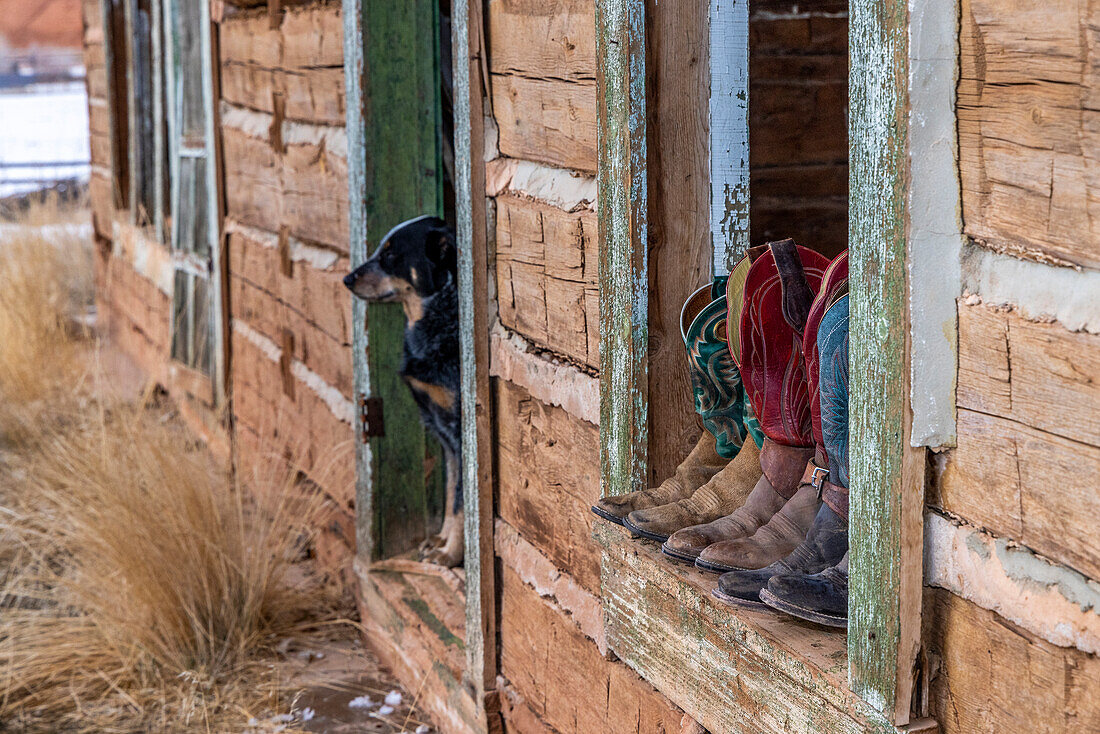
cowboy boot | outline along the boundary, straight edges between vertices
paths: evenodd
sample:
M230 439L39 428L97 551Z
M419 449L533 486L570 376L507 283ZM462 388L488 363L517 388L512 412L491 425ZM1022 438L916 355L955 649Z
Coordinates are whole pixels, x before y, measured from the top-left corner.
M843 530L847 530L848 500L848 298L845 294L829 309L822 320L819 332L821 379L821 422L825 448L829 456L830 474L837 482L823 485L823 498L826 507L834 512L843 522ZM807 620L832 626L844 627L847 619L847 568L848 556L847 551L837 564L817 573L778 575L769 580L766 587L760 591L760 599L768 605Z
M764 525L751 535L716 543L705 549L697 559L696 565L704 570L720 572L760 569L782 560L805 543L814 523L829 472L822 441L821 414L819 395L818 330L833 295L847 284L847 254L843 253L827 267L819 290L809 310L803 334L802 347L810 404L812 434L819 449L818 461L807 463L801 485L789 502ZM839 559L836 554L823 568Z
M720 455L716 449L716 438L708 431L704 430L695 447L676 469L673 475L664 480L659 486L626 494L601 498L591 509L597 515L612 522L623 524L623 519L634 510L663 505L691 495L693 491L707 483L724 467L730 463L728 459Z
M805 541L783 559L762 568L753 570L738 570L725 573L719 577L718 586L712 592L715 597L731 605L757 608L766 606L760 599L760 593L773 577L794 574L808 575L818 573L836 564L848 549L847 522L827 505L822 504Z
M681 332L687 352L696 412L701 416L705 430L696 447L680 465L674 474L657 487L599 500L591 509L601 517L622 524L625 517L634 511L665 505L690 496L699 488L706 484L738 454L747 432L739 375L728 355L724 305L727 279L719 276L712 284L699 288L686 300L681 312Z
M720 541L752 534L778 512L794 495L799 483L804 465L813 452L812 448L783 446L766 438L759 454L759 466L762 472L741 506L729 514L707 523L686 527L671 534L662 546L662 551L672 558L693 564L705 548Z
M693 493L674 502L646 509L640 508L630 513L623 524L637 535L662 542L673 532L687 526L710 521L722 517L742 505L760 476L759 447L764 438L744 394L739 371L731 356L729 343L736 340L736 332L730 333L727 327L727 298L740 300L751 258L746 257L731 273L726 283L725 297L712 300L693 318L686 317L691 300L686 304L681 319L682 332L692 368L695 407L710 432L716 434L720 453L731 456L731 461L708 482ZM715 405L723 406L721 411L714 410Z
M766 588L760 590L760 598L768 606L804 620L832 627L847 628L848 586L848 554L846 553L838 564L813 575L786 575L771 577Z
M805 464L813 453L800 341L813 298L827 264L824 257L787 240L770 244L766 253L748 267L742 299L728 298L728 311L739 324L737 340L731 339L731 356L739 359L746 392L765 437L760 457L762 475L739 508L728 516L675 532L662 546L665 553L680 560L693 561L706 546L722 540L751 534L780 510L795 495Z

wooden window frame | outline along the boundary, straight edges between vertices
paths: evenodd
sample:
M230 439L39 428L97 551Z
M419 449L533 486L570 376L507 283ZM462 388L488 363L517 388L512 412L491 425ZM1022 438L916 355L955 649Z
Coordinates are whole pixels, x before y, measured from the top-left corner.
M223 408L227 399L227 356L226 261L222 228L224 210L220 186L220 158L218 148L216 102L218 95L215 59L217 55L215 27L207 0L153 0L152 4L160 33L153 33L154 63L154 93L160 96L155 100L154 120L164 114L163 130L155 138L155 157L162 162L155 170L158 209L154 221L158 239L169 247L174 272L170 329L174 354L180 326L175 317L181 295L174 284L181 281L191 283L183 296L188 313L189 340L194 341L194 316L203 312L195 310L193 282L206 281L206 325L208 329L209 371L188 365L173 356L170 369L173 386L215 408ZM180 127L184 100L177 99L177 64L181 64L174 23L184 1L196 2L197 14L201 94L202 144L183 140L185 133ZM206 223L202 231L193 233L205 239L208 252L205 256L184 240L189 227L182 217L181 198L190 194L205 198ZM203 182L191 181L198 188L193 192L183 191L181 158L201 158L205 160ZM167 147L158 136L163 134L168 136ZM168 190L164 190L165 177L168 182Z
M101 0L100 8L104 33L104 50L107 86L111 152L111 181L113 206L117 210L127 210L130 206L131 179L129 158L131 107L129 88L130 48L129 42L130 34L127 8L131 0Z
M833 730L927 730L935 725L912 714L920 641L925 450L911 447L910 356L907 268L910 225L909 70L909 16L905 0L850 0L849 163L852 316L850 586L846 676L832 678L812 654L816 641L801 648L790 643L798 629L772 626L770 618L725 608L727 618L693 588L712 581L668 566L617 529L597 525L596 538L604 547L603 592L609 644L619 657L703 724L714 730L761 730L775 698L775 715L800 732L799 719ZM599 159L601 474L604 495L620 494L646 487L648 430L647 322L648 284L645 166L645 0L596 0ZM747 74L714 71L723 65L712 64L712 236L715 272L722 272L747 245ZM724 60L747 63L748 4L720 8L711 0L711 53L723 48ZM752 688L776 693L757 696L762 712L749 725L736 711L736 698L720 699L726 689ZM730 182L744 197L735 209L743 215L726 228L716 217ZM713 654L715 634L722 639L712 669L693 669L686 657ZM744 137L720 145L745 155L723 157L714 133ZM699 625L685 630L681 614L694 615ZM713 686L715 700L701 700Z
M138 0L105 0L101 5L104 27L109 29L105 36L105 55L108 71L110 104L108 109L111 132L112 156L112 176L116 210L128 212L128 222L137 225L154 225L158 242L166 243L165 217L168 195L166 184L167 162L164 148L166 135L164 113L165 92L163 81L164 65L162 0L149 0L149 29L148 48L139 42L136 19ZM142 156L141 121L144 115L150 115L148 132L151 136L144 152L151 156L148 172L151 178L152 205L145 218L139 216L143 177L142 167L134 164ZM150 76L147 91L150 97L145 100L145 93L137 88L139 84L138 65L147 65Z

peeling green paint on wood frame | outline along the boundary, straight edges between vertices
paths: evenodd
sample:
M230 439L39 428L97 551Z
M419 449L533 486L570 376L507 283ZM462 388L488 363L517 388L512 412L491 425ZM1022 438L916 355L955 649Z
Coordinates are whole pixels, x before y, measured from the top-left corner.
M598 106L597 116L599 253L601 483L603 495L614 495L646 487L648 431L648 323L648 271L645 76L645 12L643 0L596 0L596 39Z
M921 558L921 510L923 503L923 451L909 448L907 276L906 259L909 215L908 74L909 21L907 0L853 0L849 5L849 136L850 156L849 237L851 256L851 378L850 429L851 496L850 519L849 682L854 691L900 725L908 722L915 662L920 642Z
M484 150L484 101L486 97L481 74L481 38L484 7L482 0L456 0L452 4L452 54L454 65L454 133L456 230L458 245L461 370L462 442L464 482L464 528L466 584L466 674L473 687L481 723L487 731L486 695L496 684L496 596L493 533L493 465L492 400L489 376L488 274L488 232L486 216Z

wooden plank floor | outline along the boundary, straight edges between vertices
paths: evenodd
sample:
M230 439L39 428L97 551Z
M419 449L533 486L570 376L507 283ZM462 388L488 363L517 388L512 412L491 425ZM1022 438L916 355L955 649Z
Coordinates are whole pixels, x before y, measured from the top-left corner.
M356 560L355 568L359 583L359 606L367 643L416 699L416 709L428 715L441 731L462 733L479 731L477 707L465 681L466 651L464 584L461 573L405 558L394 558L377 562L368 568L361 560Z
M848 675L847 634L799 621L777 612L736 609L719 601L711 594L718 577L663 557L657 543L632 538L622 527L600 522L593 533L604 549L601 578L609 647L625 662L710 731L783 734L807 732L896 732L896 728L848 689Z

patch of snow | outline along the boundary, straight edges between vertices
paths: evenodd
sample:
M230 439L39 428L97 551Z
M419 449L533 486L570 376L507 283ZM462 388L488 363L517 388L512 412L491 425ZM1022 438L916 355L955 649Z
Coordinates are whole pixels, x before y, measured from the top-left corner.
M387 705L384 705L379 708L378 713L381 715L388 715L393 713L395 709L391 706Z
M315 715L315 710L308 707L303 709L301 713L301 719L303 722L307 722L313 719Z
M393 690L386 695L384 700L385 704L395 707L400 705L402 703L403 697L399 691Z
M364 695L352 699L348 704L348 708L369 708L374 706L375 704L372 700L369 695Z

